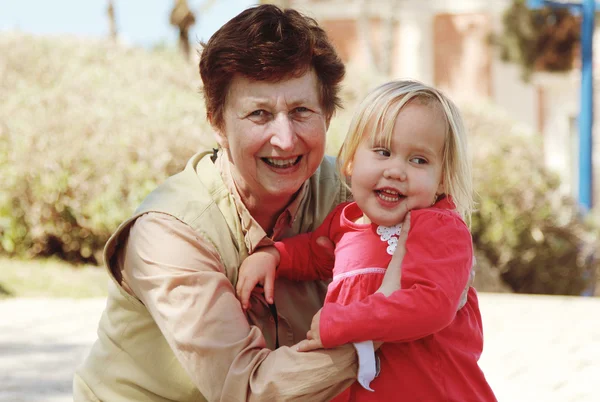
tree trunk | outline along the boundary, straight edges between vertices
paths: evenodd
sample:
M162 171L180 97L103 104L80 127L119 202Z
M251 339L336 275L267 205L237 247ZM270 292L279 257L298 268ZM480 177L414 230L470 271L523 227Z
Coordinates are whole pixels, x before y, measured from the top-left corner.
M190 54L189 33L189 29L195 22L195 16L189 8L186 0L175 0L173 8L170 15L170 21L171 25L176 26L179 30L179 46L187 59L189 59Z
M116 22L114 5L112 0L108 0L107 14L109 22L109 31L110 39L114 42L118 41L117 40L117 34L118 36Z

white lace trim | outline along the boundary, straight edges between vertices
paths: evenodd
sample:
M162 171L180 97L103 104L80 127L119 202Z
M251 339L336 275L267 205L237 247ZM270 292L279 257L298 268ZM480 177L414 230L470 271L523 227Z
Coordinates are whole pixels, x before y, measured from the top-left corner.
M398 224L390 227L384 226L377 226L377 234L379 234L382 241L386 241L388 244L387 250L386 250L389 255L393 255L396 249L398 242L398 237L401 231L401 224Z
M339 274L333 276L333 281L337 281L346 278L359 275L368 274L385 274L386 270L385 268L372 267L370 268L362 268Z

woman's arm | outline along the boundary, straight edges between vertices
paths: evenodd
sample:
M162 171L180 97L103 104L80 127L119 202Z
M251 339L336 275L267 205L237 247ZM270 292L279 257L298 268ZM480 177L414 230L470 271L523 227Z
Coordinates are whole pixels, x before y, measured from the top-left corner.
M346 306L333 303L326 304L321 311L320 322L320 338L325 347L368 340L391 342L411 341L434 333L446 327L454 318L464 289L468 281L472 259L472 247L471 236L465 224L457 218L444 214L427 211L413 211L411 227L406 244L406 254L402 262L402 289L394 292L388 297L381 293L376 293L359 302L352 303Z
M144 304L158 325L178 360L207 400L248 401L328 400L355 381L357 364L355 352L351 346L325 351L302 354L289 347L282 347L274 351L267 349L264 338L258 327L249 325L234 292L234 288L224 274L224 269L215 250L186 225L171 217L161 214L148 214L141 217L134 223L121 256L124 278L129 288Z

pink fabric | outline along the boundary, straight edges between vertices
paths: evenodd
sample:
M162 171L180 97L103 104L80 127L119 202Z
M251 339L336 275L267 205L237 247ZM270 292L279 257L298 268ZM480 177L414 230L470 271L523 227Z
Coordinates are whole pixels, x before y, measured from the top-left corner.
M475 290L469 289L467 304L457 312L461 295L468 281L473 255L471 236L465 224L455 211L453 203L448 198L438 201L432 208L411 211L411 228L406 245L407 253L403 259L401 289L388 297L374 292L379 288L391 256L386 251L388 244L376 233L377 225L353 223L362 213L355 203L340 204L328 217L322 225L313 232L275 243L282 256L277 275L300 280L336 277L329 286L320 322L321 338L325 347L334 347L343 344L368 340L385 342L379 352L381 360L381 375L370 384L376 392L369 392L356 383L346 392L334 400L378 401L389 400L414 401L497 401L477 363L483 348L482 322ZM326 235L336 244L335 263L325 256L316 245L316 238Z

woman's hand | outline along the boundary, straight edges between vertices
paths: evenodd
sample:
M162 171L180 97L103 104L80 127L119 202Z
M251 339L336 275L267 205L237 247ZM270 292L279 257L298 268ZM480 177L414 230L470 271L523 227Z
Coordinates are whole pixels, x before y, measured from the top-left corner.
M398 243L396 249L388 266L381 285L377 291L378 293L382 293L387 297L395 291L401 289L401 273L402 263L406 250L406 242L409 230L410 230L410 212L408 212L402 224L401 232L398 237Z
M320 316L322 309L320 309L313 317L310 330L307 333L307 339L300 342L296 345L296 350L300 352L304 352L311 351L317 349L322 349L323 347L320 336L320 329L319 325L320 321Z

